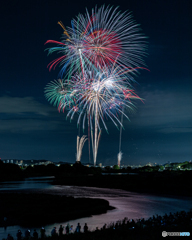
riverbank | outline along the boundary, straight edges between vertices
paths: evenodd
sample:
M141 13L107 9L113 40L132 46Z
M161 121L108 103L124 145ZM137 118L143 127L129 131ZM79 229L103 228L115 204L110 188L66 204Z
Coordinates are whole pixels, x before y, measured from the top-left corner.
M75 176L57 175L52 184L59 185L82 186L92 187L120 189L133 192L155 194L166 194L176 196L192 196L192 171L186 171L182 172L167 172L145 173L139 173L136 175L126 174L128 175L105 175L79 176Z
M76 162L73 166L66 164L62 164L58 167L53 164L48 164L47 166L41 165L28 166L26 169L20 169L18 165L12 164L5 164L0 161L0 181L20 180L24 179L28 177L47 176L55 176L54 184L59 185L82 186L105 188L109 188L120 189L134 192L156 194L167 194L175 196L192 196L192 170L180 170L174 171L168 170L160 171L154 169L150 172L145 172L146 169L142 168L136 169L114 169L108 168L102 169L98 167L88 167ZM126 174L124 175L111 175L113 174ZM110 174L108 175L102 175L104 174Z
M115 209L109 205L109 201L101 199L85 198L78 198L46 194L34 193L20 193L0 192L0 227L12 226L17 225L28 227L32 226L35 227L39 227L44 226L48 224L69 221L69 220L81 218L99 214L105 213L109 210Z
M188 212L183 211L174 213L166 214L164 216L154 215L147 220L143 219L139 219L136 221L125 218L124 220L113 223L109 225L104 225L102 229L97 229L91 232L83 233L83 225L80 233L74 233L66 234L66 231L59 235L59 237L57 233L55 236L47 236L43 238L46 240L82 240L80 239L87 240L104 240L108 239L113 240L128 240L126 239L133 240L157 240L162 239L162 232L164 232L164 236L169 232L177 232L178 234L183 233L187 234L188 236L192 234L190 231L192 228L192 210ZM33 237L33 231L30 236ZM39 238L31 238L36 240ZM40 233L38 233L38 234L40 238ZM30 239L28 238L24 238L24 239Z

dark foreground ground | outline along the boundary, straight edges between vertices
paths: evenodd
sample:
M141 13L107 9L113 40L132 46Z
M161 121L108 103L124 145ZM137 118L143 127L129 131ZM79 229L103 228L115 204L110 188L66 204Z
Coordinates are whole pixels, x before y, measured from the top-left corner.
M56 235L54 236L45 236L43 239L48 240L108 240L106 239L115 240L156 240L163 239L162 234L163 231L169 232L173 232L182 233L186 232L191 235L192 233L192 210L188 212L184 212L184 211L162 216L153 216L147 220L141 219L135 222L127 219L118 222L105 227L99 230L99 229L93 232L81 233L62 234L61 236ZM179 237L174 237L174 239L181 239L180 235ZM185 237L185 239L191 239L191 236ZM38 232L39 236L38 237L42 239L40 234ZM24 240L28 240L29 238L24 238ZM37 238L30 238L32 239L37 240Z
M0 227L5 226L9 226L18 225L27 227L32 226L40 227L51 223L62 222L74 219L81 218L97 214L101 214L106 212L106 211L114 208L109 206L109 202L105 200L101 199L77 198L62 196L45 194L31 193L0 193ZM4 217L8 218L5 222Z

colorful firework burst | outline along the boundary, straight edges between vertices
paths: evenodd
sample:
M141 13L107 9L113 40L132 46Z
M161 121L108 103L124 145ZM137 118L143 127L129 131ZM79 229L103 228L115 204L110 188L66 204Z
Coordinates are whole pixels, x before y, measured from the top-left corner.
M54 60L48 65L49 69L50 70L59 64L63 67L60 72L61 76L65 73L70 76L77 71L83 72L91 67L92 68L101 69L106 67L110 67L115 63L122 67L123 66L130 68L130 69L140 67L143 63L142 57L146 55L145 49L146 49L145 37L140 32L139 25L135 23L130 13L121 13L118 8L106 7L102 6L98 10L96 6L92 11L91 16L87 11L85 15L79 14L76 19L71 20L71 27L65 28L61 22L58 22L64 30L62 37L62 41L49 40L45 43L52 43L58 45L55 47L48 48L48 54L55 52L62 53L61 57Z
M65 28L62 22L58 22L64 30L61 42L49 40L45 43L52 43L58 46L47 49L49 54L56 52L61 53L60 57L52 61L48 66L50 70L58 65L62 66L60 73L62 78L65 72L65 80L56 80L47 85L45 92L46 98L61 111L68 110L67 118L68 116L71 120L77 112L78 116L77 125L83 118L83 130L85 127L85 120L87 119L88 125L88 129L91 129L91 134L94 159L94 164L96 164L98 145L101 133L101 122L107 132L106 119L110 119L116 127L120 126L120 130L123 126L119 116L128 118L123 109L134 109L132 99L139 99L131 85L133 80L132 75L136 74L140 66L144 64L142 58L145 54L146 45L144 36L140 33L138 25L133 21L130 13L124 13L118 12L118 8L107 7L103 7L93 9L91 15L87 10L85 15L79 14L76 19L71 20L71 27Z

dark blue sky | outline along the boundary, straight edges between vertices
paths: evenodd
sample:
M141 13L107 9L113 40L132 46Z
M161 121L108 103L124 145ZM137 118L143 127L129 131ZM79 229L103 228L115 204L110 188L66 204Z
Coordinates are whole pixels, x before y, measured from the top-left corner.
M151 162L164 163L168 161L187 161L192 160L192 67L192 33L191 29L192 21L190 0L160 0L98 1L31 0L26 1L20 0L6 0L0 5L1 33L0 44L1 48L0 69L0 158L5 159L45 159L55 161L64 161L75 162L77 128L75 120L71 122L65 120L66 115L58 112L56 108L49 105L44 96L44 88L47 83L58 77L59 69L49 72L47 66L50 61L55 59L55 55L47 56L44 44L48 39L59 40L63 29L56 23L61 20L65 26L69 26L71 20L79 13L84 13L86 7L90 11L96 4L100 6L104 4L118 6L121 11L131 11L136 22L140 24L143 31L148 38L148 56L145 60L150 72L142 70L136 79L139 84L135 86L137 94L144 99L144 103L136 101L137 111L130 115L130 122L124 121L125 130L122 136L122 147L123 157L122 164L135 164ZM103 131L98 152L98 163L109 164L116 164L119 142L119 132L111 122L107 122L109 129L109 135ZM83 151L82 162L88 162L88 148L86 143Z

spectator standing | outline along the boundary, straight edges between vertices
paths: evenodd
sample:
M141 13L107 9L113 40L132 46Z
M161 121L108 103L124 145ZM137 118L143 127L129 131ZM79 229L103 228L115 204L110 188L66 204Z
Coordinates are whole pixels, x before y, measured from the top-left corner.
M85 223L84 228L84 233L87 233L88 232L88 228L87 223Z
M64 227L61 225L60 224L59 232L59 236L62 236L63 234Z
M7 217L4 217L4 228L6 231L7 225Z
M56 227L54 227L51 232L52 237L53 236L56 236Z
M80 233L81 227L79 222L78 224L75 231L76 233Z
M25 233L25 238L28 239L30 238L30 230L26 230Z
M44 238L45 236L45 230L43 226L40 231L41 233L41 238Z
M69 231L71 233L73 233L73 225L71 225Z
M105 224L104 223L103 230L105 230L107 225Z
M34 229L33 236L35 240L39 239L38 238L38 234L36 230L37 229Z
M10 235L12 234L8 234L7 239L8 240L14 240L12 236Z
M18 230L17 234L16 237L17 235L17 240L21 240L22 236L22 234L21 230Z
M68 223L65 229L66 230L66 234L70 234L69 233L70 228L69 223Z

